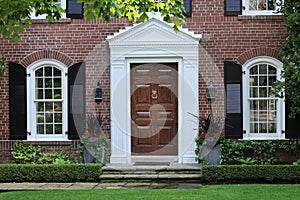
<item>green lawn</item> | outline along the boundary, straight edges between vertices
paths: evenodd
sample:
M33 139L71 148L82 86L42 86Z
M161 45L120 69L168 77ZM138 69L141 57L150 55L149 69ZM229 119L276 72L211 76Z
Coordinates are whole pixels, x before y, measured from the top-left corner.
M247 184L243 185L218 185L204 186L199 189L118 189L120 190L113 189L91 190L67 190L45 191L17 191L0 193L0 199L3 200L15 199L19 200L28 199L33 200L37 199L48 200L52 199L55 200L59 199L72 200L83 200L104 199L108 200L119 199L117 200L126 199L164 199L162 200L171 199L195 199L199 200L204 199L212 199L216 200L223 199L237 200L248 199L256 199L254 200L268 199L275 200L300 199L300 184L273 184L275 185L267 184Z

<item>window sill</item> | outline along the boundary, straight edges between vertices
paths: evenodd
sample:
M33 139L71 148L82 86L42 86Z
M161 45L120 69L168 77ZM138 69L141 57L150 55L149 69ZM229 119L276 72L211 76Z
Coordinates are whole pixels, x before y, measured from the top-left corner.
M70 146L72 144L72 140L68 140L56 141L47 141L43 140L45 141L29 140L23 141L24 144L30 144L44 146Z
M245 20L249 21L264 20L278 21L282 21L284 17L283 15L239 15L238 18L238 20L243 21Z

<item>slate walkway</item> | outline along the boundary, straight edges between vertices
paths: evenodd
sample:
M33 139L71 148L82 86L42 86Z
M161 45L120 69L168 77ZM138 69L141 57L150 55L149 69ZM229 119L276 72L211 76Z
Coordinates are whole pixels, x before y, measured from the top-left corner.
M73 183L39 183L25 182L23 183L0 183L0 192L10 191L27 190L79 190L102 189L126 189L133 188L156 189L169 188L176 189L196 189L200 188L200 184L186 183L176 183L178 184L172 183L85 183L81 182Z

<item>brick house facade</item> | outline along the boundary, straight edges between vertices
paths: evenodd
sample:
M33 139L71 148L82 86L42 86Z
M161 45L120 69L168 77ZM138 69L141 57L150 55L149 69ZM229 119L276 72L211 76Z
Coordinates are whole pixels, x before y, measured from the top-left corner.
M137 31L130 22L125 19L118 19L114 18L108 23L99 20L89 21L81 18L81 13L72 13L71 1L61 1L68 5L67 17L49 24L45 19L34 19L32 25L26 26L18 45L6 39L1 39L0 48L0 53L6 55L8 66L4 76L0 78L0 113L0 163L6 163L11 162L10 150L14 141L22 140L26 143L32 143L44 146L50 151L70 148L73 156L79 143L76 129L71 128L74 115L100 111L105 115L113 119L111 108L114 96L114 90L111 86L115 79L112 70L113 56L111 41L118 37L118 33L125 35L129 33L127 29ZM215 0L207 1L194 0L185 2L189 11L184 28L180 30L179 34L188 34L195 38L199 35L197 54L198 58L195 72L198 72L197 79L197 91L192 94L197 94L197 110L192 113L203 116L210 113L210 107L206 98L206 89L211 81L217 90L216 100L213 105L212 113L226 116L225 134L228 138L249 139L286 139L298 137L294 125L299 119L289 120L287 116L288 111L283 100L270 97L268 92L271 81L280 77L282 65L280 61L280 45L284 43L288 34L282 22L283 16L270 12L273 8L271 4L261 11L259 7L252 8L248 0ZM67 124L54 124L62 133L60 138L39 138L36 127L37 121L33 120L38 111L33 112L30 108L37 102L47 104L48 101L33 100L35 90L32 85L35 80L31 77L39 78L36 71L41 66L56 66L64 72L59 76L64 85L61 90L63 96L68 97L67 101L63 101L62 118L66 118ZM103 91L103 101L98 104L94 102L94 89L99 81ZM115 162L131 162L129 157L121 158L116 158ZM192 126L191 133L183 133L179 138L184 138L183 134L191 134L192 139L197 133ZM84 75L84 80L76 79L77 70ZM186 160L182 159L178 162L191 162L195 158L187 156ZM108 125L105 131L110 132L117 125L112 122L114 126ZM80 89L80 85L85 88L84 93L77 92L72 88ZM156 55L156 63L165 58ZM184 110L179 112L184 116L191 110ZM40 89L46 96L47 86ZM148 58L144 56L144 60L134 62L146 63ZM77 111L71 105L84 107ZM119 101L130 101L130 97L125 97ZM77 95L74 102L70 102L73 94ZM19 118L14 115L19 111L23 117ZM186 122L179 122L181 129ZM265 80L264 84L259 82L260 78ZM24 93L22 98L15 94ZM77 67L76 73L70 70ZM263 113L269 116L263 119ZM157 50L161 47L150 47ZM160 24L155 20L154 25ZM179 58L178 52L174 57ZM178 104L184 101L180 99Z

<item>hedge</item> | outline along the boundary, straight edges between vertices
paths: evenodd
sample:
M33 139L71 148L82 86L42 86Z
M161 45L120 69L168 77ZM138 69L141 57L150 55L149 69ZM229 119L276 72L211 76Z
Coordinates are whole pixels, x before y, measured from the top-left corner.
M202 183L212 184L219 183L300 183L300 165L223 165L211 166L207 165L202 167L202 175L201 179Z
M0 164L0 182L80 182L95 182L99 181L99 178L101 174L101 165L97 164L87 164L89 165L81 164L47 164L43 165L31 164Z

